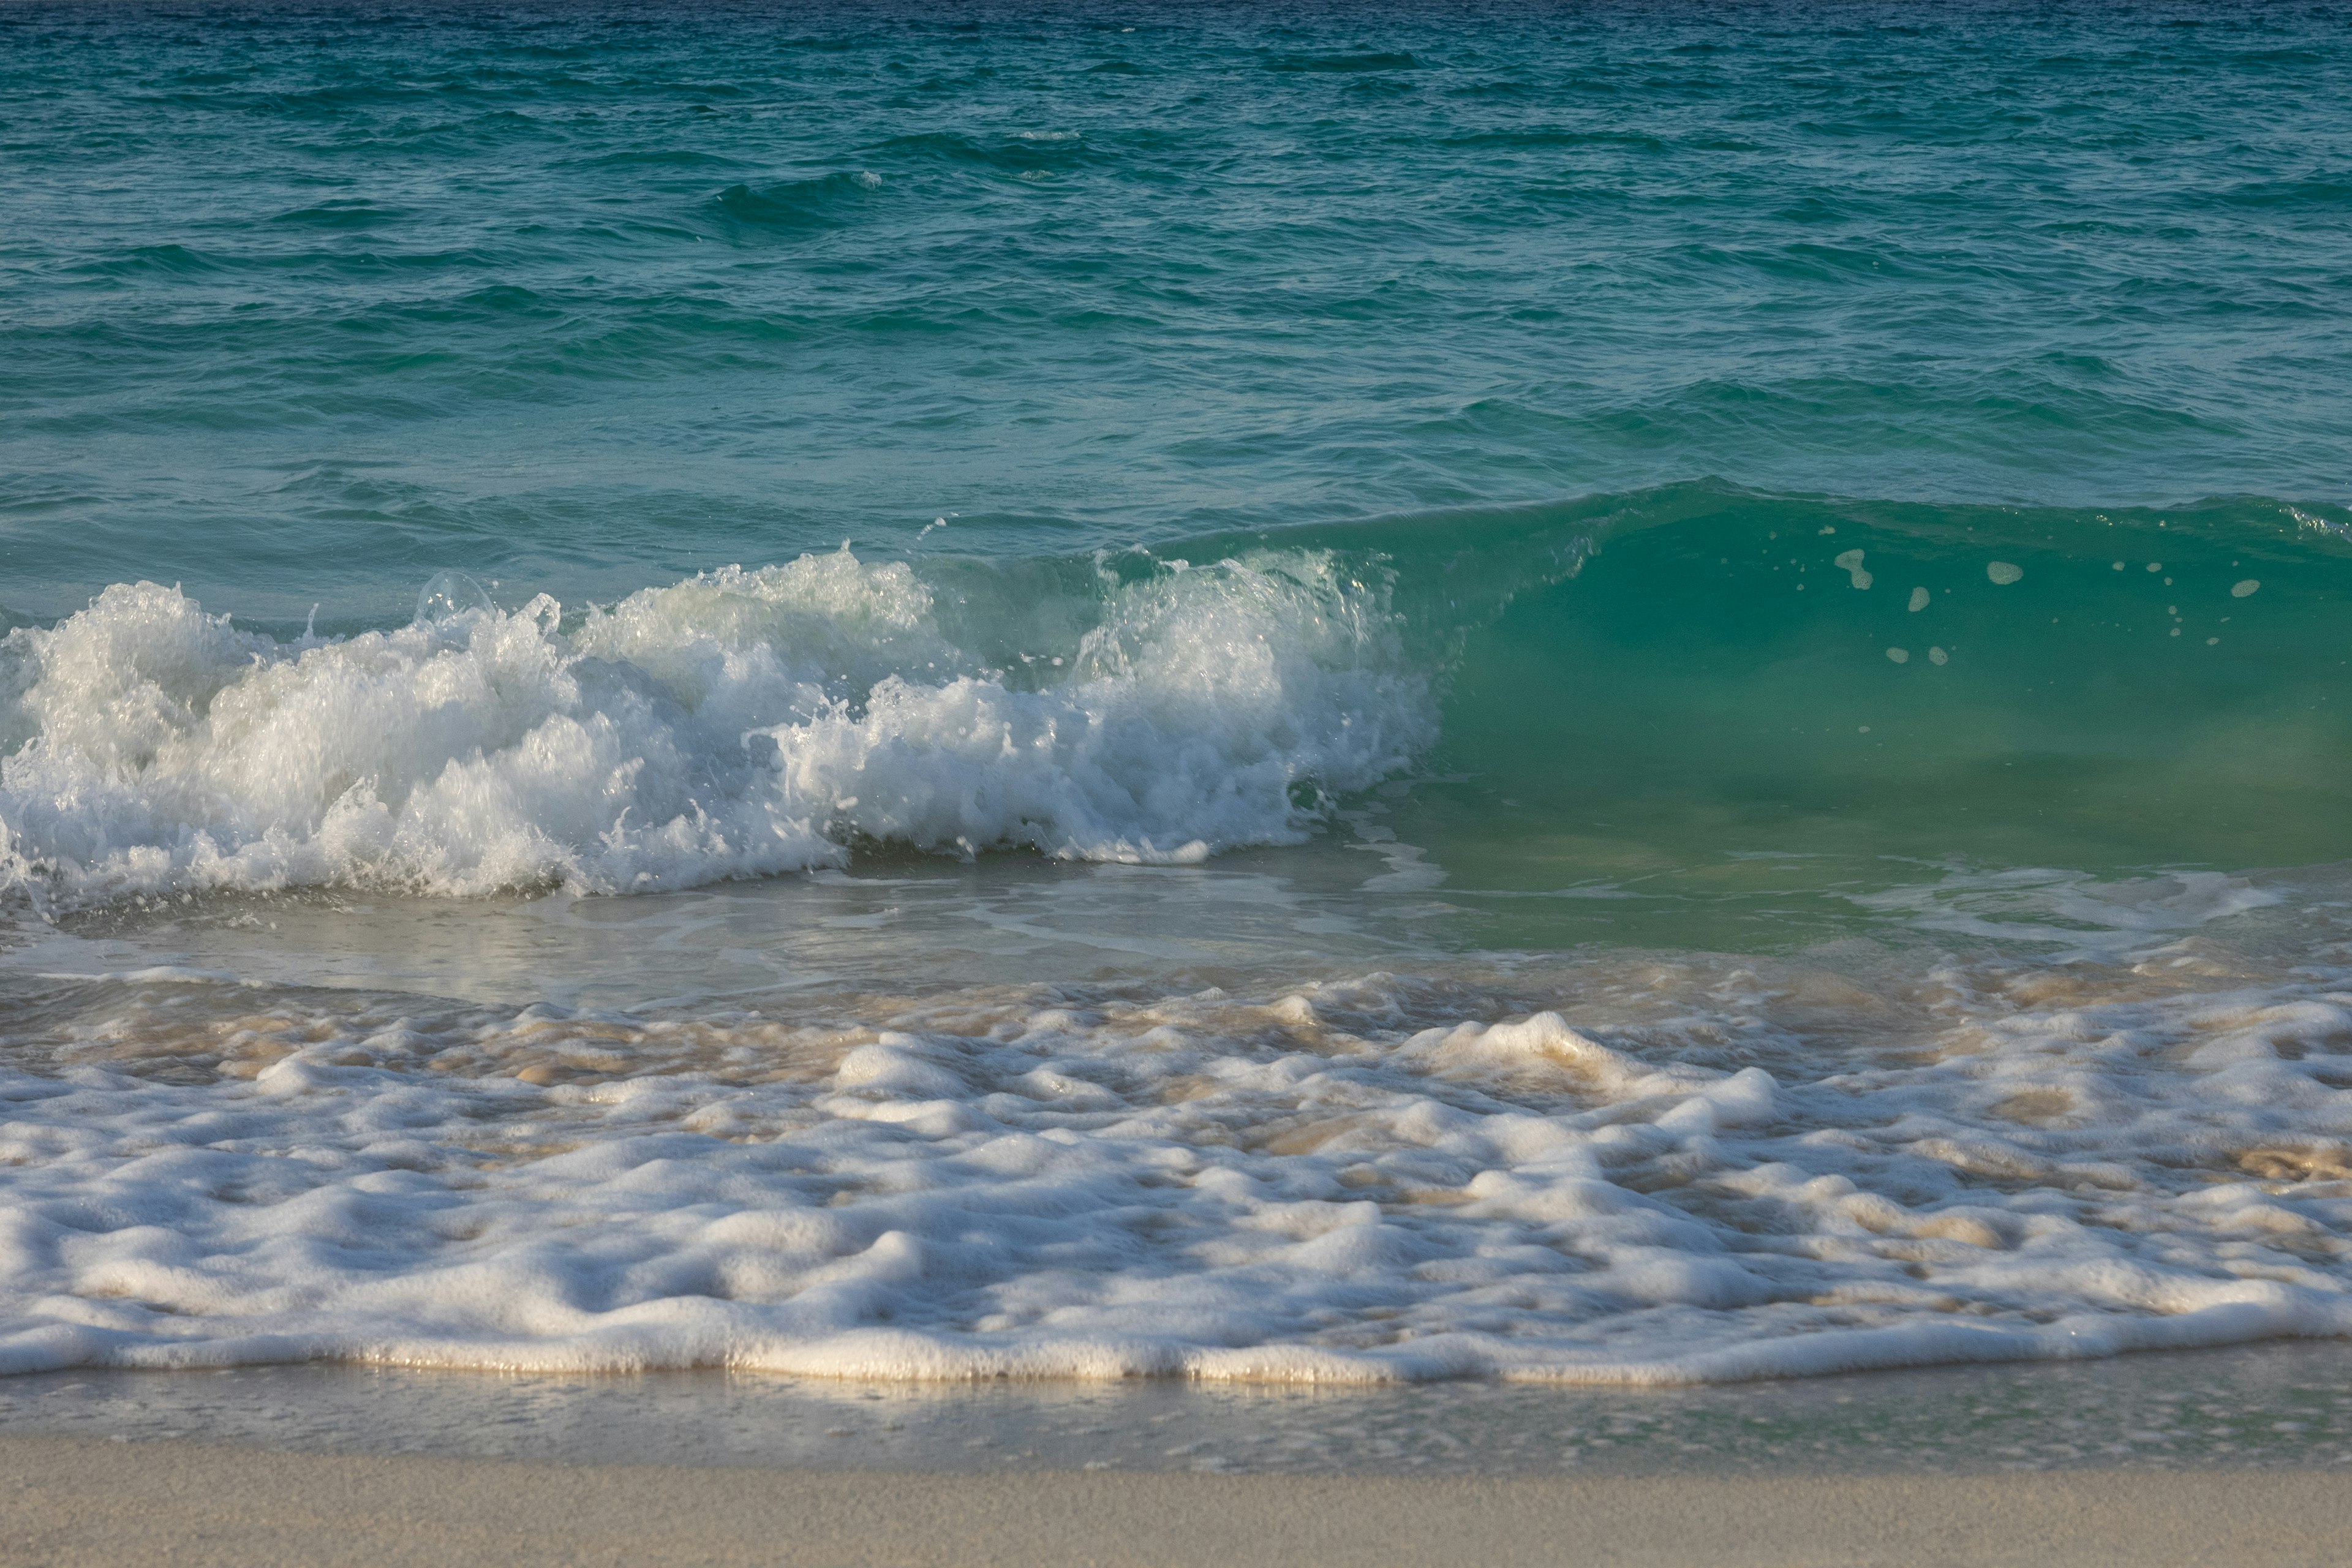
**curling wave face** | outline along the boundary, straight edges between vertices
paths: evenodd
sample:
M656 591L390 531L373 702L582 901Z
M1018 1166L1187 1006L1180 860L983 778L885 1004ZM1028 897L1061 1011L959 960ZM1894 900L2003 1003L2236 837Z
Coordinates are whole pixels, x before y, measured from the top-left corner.
M1435 732L1430 683L1403 663L1381 584L1345 574L1327 553L1262 552L1196 568L1182 562L1098 566L1090 595L1030 616L1049 640L992 663L945 636L933 593L903 563L866 564L845 550L754 571L730 569L633 595L570 626L548 595L503 614L465 584L429 594L415 625L331 641L242 632L171 587L120 584L51 629L18 627L0 649L0 847L17 882L53 905L162 890L341 884L461 894L556 884L604 892L669 888L837 864L858 839L961 853L1015 845L1067 859L1188 864L1230 846L1297 841L1328 793L1358 790L1404 764Z

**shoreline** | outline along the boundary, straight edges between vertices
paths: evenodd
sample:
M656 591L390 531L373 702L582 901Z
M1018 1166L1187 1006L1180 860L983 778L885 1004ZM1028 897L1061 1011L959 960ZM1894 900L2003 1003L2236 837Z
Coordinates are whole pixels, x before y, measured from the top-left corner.
M2352 1345L2289 1343L2071 1363L1962 1367L1671 1390L1563 1390L1465 1383L1334 1391L1021 1384L947 1388L685 1373L566 1379L312 1365L205 1372L89 1372L0 1379L0 1568L78 1568L137 1561L242 1568L344 1563L973 1565L1117 1564L1145 1568L1559 1563L1629 1568L1999 1564L2053 1568L2333 1564L2352 1535Z
M188 1441L133 1443L45 1436L0 1437L0 1564L378 1564L489 1561L517 1564L1152 1564L1166 1568L1468 1563L1640 1565L2035 1564L2042 1568L2134 1568L2261 1561L2271 1568L2337 1562L2352 1521L2352 1490L2340 1472L2294 1469L2085 1470L2006 1475L1482 1478L1237 1476L1034 1470L994 1475L859 1470L761 1470L282 1452Z
M1239 1386L1150 1380L940 1384L801 1379L713 1370L583 1376L409 1370L326 1363L208 1370L83 1370L0 1378L0 1435L144 1442L188 1438L290 1451L558 1464L920 1472L1102 1469L1303 1476L1652 1476L1981 1473L2084 1468L2331 1468L2352 1476L2352 1343L2275 1341L2265 1344L2057 1363L1977 1364L1738 1384L1654 1388L1568 1387L1467 1380L1376 1387Z

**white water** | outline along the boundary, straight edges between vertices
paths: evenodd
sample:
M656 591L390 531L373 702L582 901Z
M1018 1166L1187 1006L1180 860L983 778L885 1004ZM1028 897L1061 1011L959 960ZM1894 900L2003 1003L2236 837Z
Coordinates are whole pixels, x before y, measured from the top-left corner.
M1467 1374L1608 1382L1680 1382L2352 1331L2352 946L2328 900L2204 883L2104 889L2053 879L2044 914L2137 933L2135 945L2048 957L1858 947L1773 963L1643 953L1256 978L924 985L919 973L763 1002L583 1012L300 989L181 968L57 978L89 944L58 936L21 956L0 1095L0 1370L336 1358L425 1365L588 1370L701 1364L892 1378L1051 1375L1371 1381ZM2027 898L2016 883L1915 899L1931 922L1956 900Z
M1235 845L1297 842L1314 826L1319 791L1357 790L1400 766L1434 736L1428 681L1402 663L1380 586L1349 579L1321 554L1270 553L1195 568L1175 562L1035 620L1067 629L994 667L946 637L933 593L902 563L863 564L845 550L751 573L731 569L635 595L562 630L562 609L544 595L512 614L480 607L345 640L278 642L209 615L173 588L118 584L53 629L18 628L0 647L0 871L53 909L158 890L343 885L463 895L551 884L622 893L837 865L861 837L958 853L1016 845L1067 859L1186 864Z

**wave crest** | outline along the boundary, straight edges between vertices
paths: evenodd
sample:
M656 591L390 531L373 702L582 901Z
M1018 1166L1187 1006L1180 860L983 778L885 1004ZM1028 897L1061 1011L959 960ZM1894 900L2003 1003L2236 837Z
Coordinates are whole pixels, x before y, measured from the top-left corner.
M0 646L0 852L13 879L47 904L68 905L166 889L345 884L467 895L556 883L611 893L837 865L860 839L961 853L1018 846L1070 859L1184 863L1236 845L1296 841L1310 832L1325 793L1361 788L1405 763L1436 731L1430 681L1403 658L1386 586L1317 552L1266 552L1199 567L1166 561L1123 574L1098 563L1093 599L1063 616L1080 635L992 666L944 632L934 589L904 563L863 563L846 549L751 572L731 568L638 594L566 626L551 597L331 641L245 633L171 587L118 584L53 628L17 628Z

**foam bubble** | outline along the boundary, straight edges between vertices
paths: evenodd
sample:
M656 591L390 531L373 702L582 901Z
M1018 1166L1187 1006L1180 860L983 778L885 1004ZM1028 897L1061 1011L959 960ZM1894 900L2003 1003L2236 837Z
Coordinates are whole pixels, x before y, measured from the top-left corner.
M1926 586L1916 586L1911 593L1907 605L1909 611L1915 613L1924 610L1931 601L1931 595Z
M1987 577L1997 585L2009 585L2020 581L2024 574L2021 567L2009 562L1994 561L1987 566Z
M486 591L470 576L463 573L446 570L435 574L419 595L414 617L416 622L429 625L472 613L491 611L495 606Z
M2230 591L2232 598L2242 598L2250 596L2258 591L2261 586L2260 581L2255 579L2246 579L2234 584Z

